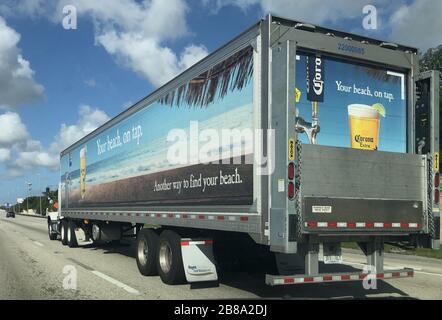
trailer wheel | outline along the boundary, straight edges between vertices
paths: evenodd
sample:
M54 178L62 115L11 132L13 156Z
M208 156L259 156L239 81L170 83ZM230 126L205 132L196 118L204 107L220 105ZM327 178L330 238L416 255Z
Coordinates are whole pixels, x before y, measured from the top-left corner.
M183 263L182 259L181 244L181 238L175 231L166 230L161 233L159 240L159 244L157 256L157 269L162 281L167 284L173 285L176 284L181 284L185 282L185 276Z
M52 224L49 219L48 224L48 235L50 240L56 240L57 238L57 233L53 231L52 226Z
M67 224L67 243L70 248L74 248L78 247L78 245L75 233L76 224L72 221L69 221Z
M67 221L65 220L64 219L61 223L61 242L63 245L67 245L68 244L67 239Z
M158 274L157 263L156 263L158 247L159 240L159 236L154 230L150 229L143 229L139 231L137 238L137 253L136 260L138 268L141 274L145 276L152 276Z

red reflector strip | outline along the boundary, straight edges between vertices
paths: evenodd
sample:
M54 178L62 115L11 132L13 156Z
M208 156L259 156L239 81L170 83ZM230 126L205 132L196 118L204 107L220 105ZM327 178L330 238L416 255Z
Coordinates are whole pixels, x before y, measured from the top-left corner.
M213 240L206 240L205 243L205 245L213 245Z
M158 213L156 216L157 218L161 218L161 214Z
M205 219L205 216L204 215L200 215L199 214L198 219L203 220Z
M182 218L187 219L188 217L188 215L186 214L184 214L183 213Z
M331 228L337 228L337 222L328 222L328 227Z
M361 273L339 274L331 275L331 274L315 276L297 276L287 277L269 276L273 278L270 281L266 280L267 284L276 285L300 284L311 283L350 281L359 281L364 280L368 278L372 279L376 278L377 279L404 278L413 276L413 271L409 269L402 270L395 270L390 273L370 274Z
M168 218L173 218L173 214L168 214Z
M311 228L317 228L318 223L317 222L313 222L309 221L311 222L307 222L308 227Z
M181 246L189 246L189 241L181 241Z
M217 220L225 220L225 217L223 216L217 216Z
M240 216L240 221L244 221L242 222L248 221L248 217L244 216L242 216L241 218Z
M411 223L401 222L403 223L395 222L379 222L375 223L371 222L334 222L336 221L328 222L313 221L305 222L305 227L310 228L328 228L333 229L337 228L344 229L353 229L358 228L374 229L372 228L380 229L384 228L386 229L401 228L405 229L412 228L422 228L422 224L415 223Z

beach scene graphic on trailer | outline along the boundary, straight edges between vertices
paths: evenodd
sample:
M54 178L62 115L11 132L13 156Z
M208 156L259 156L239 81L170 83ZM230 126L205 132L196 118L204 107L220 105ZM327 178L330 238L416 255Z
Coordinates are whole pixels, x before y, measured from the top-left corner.
M171 161L169 150L177 141L169 141L170 131L177 130L185 133L190 140L196 123L198 132L208 129L217 131L220 137L223 130L253 130L253 50L248 47L154 102L144 107L64 156L61 160L62 182L68 191L63 196L68 198L69 207L117 205L127 202L145 204L219 204L228 203L249 204L253 203L253 164L243 160L247 157L253 156L253 141L250 139L222 141L207 151L214 156L219 159L208 164L190 158L185 161Z

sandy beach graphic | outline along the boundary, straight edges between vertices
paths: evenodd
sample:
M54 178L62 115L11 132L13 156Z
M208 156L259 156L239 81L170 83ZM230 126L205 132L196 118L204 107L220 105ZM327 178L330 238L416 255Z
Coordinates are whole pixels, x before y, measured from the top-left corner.
M221 64L214 67L218 72L206 72L154 103L141 109L116 125L106 130L73 151L62 160L62 181L65 181L69 191L68 199L69 207L119 205L127 203L154 204L219 204L226 203L251 204L253 200L253 164L246 164L246 161L221 164L220 160L247 156L249 163L253 156L254 143L252 65L253 50L249 48L228 59L233 60L228 64ZM186 137L186 143L192 148L193 124L197 125L197 136L208 129L222 138L214 144L207 144L203 154L212 156L210 165L201 159L178 155L171 160L169 151L175 142L168 140L171 132L178 130ZM222 139L224 130L250 131L251 135L244 135L232 134L232 138ZM171 161L176 159L187 159L183 162Z

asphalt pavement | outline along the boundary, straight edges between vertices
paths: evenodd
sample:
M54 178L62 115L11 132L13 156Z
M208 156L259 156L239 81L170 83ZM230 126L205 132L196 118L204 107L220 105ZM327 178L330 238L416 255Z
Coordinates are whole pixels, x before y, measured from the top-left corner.
M248 272L222 274L219 287L193 289L189 284L174 286L170 286L162 283L159 277L144 277L138 271L135 260L135 244L133 240L124 241L120 245L96 247L92 245L86 245L73 249L62 245L60 241L49 241L46 220L32 217L21 216L6 219L4 214L0 214L0 299L145 299L149 300L166 299L320 299L360 298L369 299L375 298L399 299L442 299L442 261L435 259L387 254L385 260L386 269L396 269L410 266L416 270L413 278L398 279L378 282L376 290L365 290L360 282L312 284L278 287L265 286L263 274ZM357 250L344 250L344 267L349 270L362 269L365 259Z

